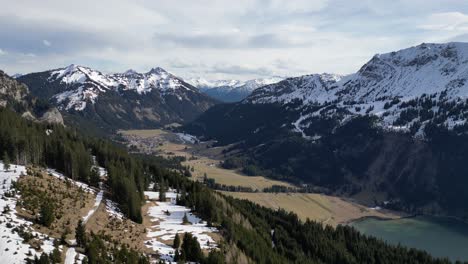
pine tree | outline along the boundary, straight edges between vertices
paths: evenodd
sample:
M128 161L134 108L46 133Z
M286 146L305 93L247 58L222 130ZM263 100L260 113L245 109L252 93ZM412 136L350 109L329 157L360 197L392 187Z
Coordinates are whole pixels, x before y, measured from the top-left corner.
M75 230L75 234L76 240L78 246L83 247L86 245L86 236L85 229L83 223L84 222L80 219L78 222L77 226Z
M97 168L93 168L91 171L89 182L91 186L98 187L99 187L100 177L99 172Z
M166 185L164 179L162 179L159 185L159 201L164 202L166 201Z
M178 233L176 233L173 243L173 248L178 249L180 246L180 238Z
M53 263L60 263L61 261L61 254L58 248L56 246L52 252L49 257L52 264Z
M196 237L189 233L185 233L184 236L182 246L182 250L181 248L182 254L180 255L184 255L186 261L199 262L203 259L203 254L202 252L199 244Z
M189 221L186 213L185 212L182 220L183 224L189 224L190 222Z
M10 167L10 158L7 152L5 151L3 155L3 160L4 168L5 172L9 171Z
M54 211L52 205L48 202L44 202L41 207L39 221L40 224L47 227L50 227L55 218Z
M51 263L49 257L46 253L43 252L38 260L37 255L35 258L34 263L41 264L47 264Z
M209 254L204 263L209 264L224 264L225 262L224 257L222 253L216 250L211 250Z

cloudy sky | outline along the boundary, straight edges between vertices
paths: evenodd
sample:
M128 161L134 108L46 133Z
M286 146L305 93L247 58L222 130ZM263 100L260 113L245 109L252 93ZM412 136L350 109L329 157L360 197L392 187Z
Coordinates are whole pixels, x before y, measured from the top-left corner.
M107 72L123 71L131 68L142 72L156 66L160 66L184 78L199 76L209 79L231 78L240 79L275 76L296 76L311 73L331 72L344 74L354 72L374 54L387 52L427 42L468 41L468 1L460 0L291 0L287 1L271 0L84 0L77 1L58 0L0 0L0 68L9 73L24 73L62 67L72 63L89 66Z

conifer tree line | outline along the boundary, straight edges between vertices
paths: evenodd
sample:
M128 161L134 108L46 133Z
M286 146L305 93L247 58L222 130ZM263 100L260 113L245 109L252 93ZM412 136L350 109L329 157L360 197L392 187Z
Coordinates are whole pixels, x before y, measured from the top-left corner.
M108 185L112 200L117 202L122 212L134 221L141 222L141 214L140 210L142 202L143 192L146 184L142 161L132 157L124 150L105 140L82 136L75 130L65 128L60 125L36 123L22 118L17 114L7 109L0 109L0 153L3 153L2 159L6 160L14 164L35 165L53 168L61 172L72 179L96 186L98 181L96 173L92 171L92 155L96 156L98 163L108 169ZM160 173L166 172L155 165Z

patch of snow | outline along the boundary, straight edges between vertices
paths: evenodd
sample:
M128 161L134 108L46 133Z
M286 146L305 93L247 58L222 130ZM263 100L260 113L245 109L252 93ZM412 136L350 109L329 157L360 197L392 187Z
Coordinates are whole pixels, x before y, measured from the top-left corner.
M64 263L67 264L75 264L77 253L74 247L72 247L67 250Z
M68 181L75 185L75 186L79 187L88 192L92 192L95 193L95 190L88 185L84 183L73 180L65 176L61 173L58 172L54 169L52 169L48 168L47 171L49 175L56 177L64 181Z
M53 239L31 229L32 223L23 219L18 217L16 213L16 207L18 196L10 197L6 197L5 194L10 191L12 182L17 181L20 175L26 175L26 168L23 166L11 164L9 172L4 170L4 164L0 161L0 182L1 186L0 191L0 195L3 199L0 199L0 209L2 212L0 215L0 259L2 263L25 263L25 258L34 258L34 254L39 257L42 253L42 252L49 253L54 249L53 244ZM33 234L38 236L43 243L41 247L42 251L39 252L32 248L27 244L22 242L25 241L17 233L13 231L13 227L23 226ZM33 256L27 256L30 252ZM6 208L10 208L7 213ZM7 227L8 223L12 227Z
M181 206L175 204L175 199L171 199L171 202L157 202L157 205L149 207L148 213L152 220L159 223L159 224L153 226L147 235L149 239L145 243L146 246L160 253L163 259L169 261L173 261L174 251L171 247L161 242L161 240L172 242L176 234L182 237L185 232L190 233L197 238L202 249L212 249L217 247L217 245L213 239L207 234L209 233L218 232L216 228L208 227L206 222L194 215L189 208ZM145 192L145 195L151 199L155 199L159 198L159 192ZM177 194L171 190L165 193L167 198L177 197ZM182 219L186 213L188 221L192 224L184 225Z
M89 219L95 212L99 206L102 200L103 196L103 190L100 190L97 194L95 200L95 202L92 209L91 209L85 217L83 217L83 222L86 223Z
M106 210L111 217L114 217L118 219L123 219L124 217L124 216L119 209L117 204L114 202L108 199L106 199Z
M183 133L175 133L179 138L181 140L185 143L189 143L194 144L200 141L194 136L189 134Z

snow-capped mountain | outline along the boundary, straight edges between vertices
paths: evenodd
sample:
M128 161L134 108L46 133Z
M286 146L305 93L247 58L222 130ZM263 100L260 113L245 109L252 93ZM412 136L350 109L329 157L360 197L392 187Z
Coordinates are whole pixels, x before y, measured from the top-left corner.
M188 80L189 83L198 88L203 92L211 96L212 97L225 102L235 102L240 101L249 95L254 90L262 86L271 84L276 83L282 80L282 78L272 77L273 78L256 79L244 81L236 80L219 80L209 81L205 79L201 78L197 78Z
M17 73L10 76L15 79L20 77L24 74Z
M253 175L261 174L278 179L328 188L341 195L345 194L362 201L404 210L416 213L467 215L468 207L460 199L466 192L466 161L468 157L468 58L468 43L449 43L445 44L423 44L398 51L374 56L355 73L345 76L329 74L316 74L286 79L278 83L261 87L253 91L251 95L239 103L214 106L193 122L183 127L184 132L194 135L201 139L215 139L218 145L228 145L233 150L228 164Z
M88 67L73 64L66 67L48 71L23 75L17 79L27 84L33 94L47 100L63 111L88 117L90 113L96 113L96 116L92 115L91 119L97 118L102 119L104 115L109 117L104 120L109 126L118 127L119 122L126 127L162 124L176 122L181 122L192 119L215 103L214 100L203 94L196 88L158 66L145 73L141 73L131 70L121 73L106 74Z
M464 125L468 116L468 105L466 101L468 94L468 43L450 43L446 44L424 44L394 52L376 55L356 73L346 76L340 76L328 74L317 74L287 79L276 84L265 86L254 91L243 103L276 103L285 104L294 103L298 104L297 109L301 114L296 124L298 128L304 128L309 125L312 117L317 116L337 117L342 122L354 116L369 114L379 116L381 126L386 128L413 132L422 135L424 126L433 121L440 125L445 125L450 129ZM310 111L312 105L322 106Z
M72 85L79 85L79 87L72 89L67 89L54 95L54 97L60 105L60 109L81 111L86 108L87 103L94 104L99 94L104 93L109 90L118 91L134 91L139 94L145 94L155 90L162 93L166 93L171 92L175 93L179 89L197 92L195 88L189 85L177 77L158 67L152 69L146 73L139 73L132 70L128 70L124 73L104 74L99 71L86 67L72 64L67 67L55 70L50 73L50 77L47 80L52 83L58 82L67 86ZM180 100L183 99L179 96Z

